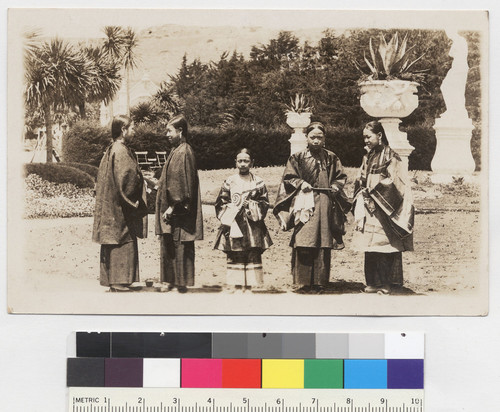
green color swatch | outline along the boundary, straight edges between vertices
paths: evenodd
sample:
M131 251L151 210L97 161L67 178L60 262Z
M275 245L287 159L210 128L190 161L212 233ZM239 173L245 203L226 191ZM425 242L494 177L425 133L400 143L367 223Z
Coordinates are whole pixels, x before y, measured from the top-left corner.
M306 359L304 362L304 388L343 388L343 359Z

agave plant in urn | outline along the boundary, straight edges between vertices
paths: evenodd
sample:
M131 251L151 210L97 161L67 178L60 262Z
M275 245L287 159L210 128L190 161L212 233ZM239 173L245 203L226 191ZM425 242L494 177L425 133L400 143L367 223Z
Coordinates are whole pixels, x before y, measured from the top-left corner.
M365 53L364 60L366 67L356 63L357 68L363 73L359 85L361 94L360 101L361 106L369 116L378 118L383 125L390 145L400 155L407 166L409 156L414 148L408 143L406 134L398 129L402 118L409 116L418 106L417 86L424 76L424 70L414 70L415 65L424 55L415 58L411 57L414 47L407 47L407 35L401 40L396 32L388 42L382 33L379 38L378 47L374 47L372 37L369 42L370 60Z
M304 132L311 121L312 111L312 107L309 103L308 99L302 94L297 93L294 100L292 97L289 105L285 105L286 107L285 113L287 118L286 122L294 131L289 139L290 145L290 154L293 154L307 147L307 140Z

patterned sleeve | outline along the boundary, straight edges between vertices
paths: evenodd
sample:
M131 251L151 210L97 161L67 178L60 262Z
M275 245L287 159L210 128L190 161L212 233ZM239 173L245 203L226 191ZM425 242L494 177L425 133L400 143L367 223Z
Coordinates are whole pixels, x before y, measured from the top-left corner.
M215 203L215 209L217 218L220 220L220 218L229 203L231 203L230 188L230 184L227 179L223 184L220 190Z
M370 195L374 198L385 213L390 216L397 211L403 201L406 187L406 183L404 177L404 171L402 167L402 163L397 156L393 156L387 163L384 172L381 173L381 180L374 188L370 190Z
M253 221L257 222L265 219L268 210L270 205L269 201L267 188L261 179L257 184L255 191L250 194L249 200L246 212L248 218Z

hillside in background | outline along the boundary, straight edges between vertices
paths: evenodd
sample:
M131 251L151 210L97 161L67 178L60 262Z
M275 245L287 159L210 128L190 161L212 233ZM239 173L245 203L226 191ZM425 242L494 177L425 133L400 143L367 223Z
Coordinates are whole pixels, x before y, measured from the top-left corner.
M189 63L198 57L202 62L208 62L212 60L218 61L221 54L227 51L231 54L235 50L248 58L252 46L268 43L270 39L277 37L279 30L273 30L261 27L203 27L171 25L165 25L145 29L139 32L139 44L136 51L142 61L133 74L132 81L138 81L146 71L152 80L158 84L177 72L184 54L186 54ZM320 39L325 28L310 29L294 31L295 35L300 38L301 44L305 41L315 43Z

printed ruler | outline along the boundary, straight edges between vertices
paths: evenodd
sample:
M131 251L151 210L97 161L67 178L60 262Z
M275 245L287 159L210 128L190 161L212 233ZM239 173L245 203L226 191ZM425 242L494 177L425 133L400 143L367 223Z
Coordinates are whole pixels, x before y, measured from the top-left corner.
M420 412L424 411L423 399L424 393L423 389L226 389L216 388L212 389L180 388L99 388L71 387L69 391L69 412Z

